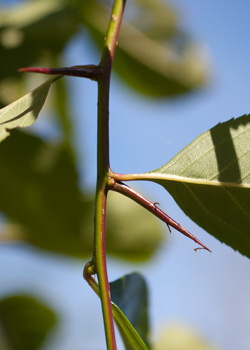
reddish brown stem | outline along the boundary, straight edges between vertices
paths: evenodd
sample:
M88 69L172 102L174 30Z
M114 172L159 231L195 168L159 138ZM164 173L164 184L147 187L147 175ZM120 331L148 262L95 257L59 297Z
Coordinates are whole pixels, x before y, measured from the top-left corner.
M158 202L154 203L149 200L128 186L120 182L118 182L113 179L110 182L110 189L114 191L118 192L130 198L152 213L157 217L168 225L174 228L178 231L194 241L195 242L208 251L211 252L211 250L207 247L185 228L174 220L164 212L160 209L157 206Z

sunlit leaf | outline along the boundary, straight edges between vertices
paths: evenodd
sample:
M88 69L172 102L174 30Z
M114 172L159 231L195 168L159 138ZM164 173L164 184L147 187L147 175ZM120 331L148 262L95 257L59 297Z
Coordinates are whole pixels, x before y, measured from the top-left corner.
M250 258L250 238L249 234L250 218L250 115L245 115L235 120L233 119L218 125L197 137L192 143L185 148L163 167L145 174L144 178L158 183L165 187L188 216L207 231L218 239Z
M0 327L2 327L0 334L4 336L6 346L6 350L10 349L27 350L39 350L48 333L56 323L56 316L49 308L39 301L29 296L17 295L18 296L13 296L0 300Z
M4 140L10 134L9 130L19 127L22 128L32 125L36 120L42 108L47 96L50 87L52 83L61 77L53 77L35 89L31 92L22 97L16 101L5 107L0 110L0 141Z
M147 313L148 299L146 284L142 276L137 273L132 273L121 278L111 283L110 282L110 287L112 303L112 307L114 318L127 350L146 350L148 342L148 311Z
M114 68L121 77L125 81L131 86L144 94L163 97L177 95L199 87L203 85L206 79L206 69L196 46L191 42L189 38L178 29L175 11L162 2L154 0L137 2L139 15L132 11L130 15L126 16L126 10L119 37L114 63ZM90 2L83 3L83 9L81 13L83 17L84 22L89 28L93 36L101 49L103 46L103 39L106 34L107 26L111 9L103 4L101 1L94 0ZM171 25L167 26L168 18ZM135 6L133 1L133 11ZM165 19L165 25L162 25Z

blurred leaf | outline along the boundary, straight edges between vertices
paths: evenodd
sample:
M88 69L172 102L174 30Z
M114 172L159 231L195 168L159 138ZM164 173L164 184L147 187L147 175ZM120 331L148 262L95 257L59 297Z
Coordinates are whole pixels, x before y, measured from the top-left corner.
M114 318L127 350L146 350L147 348L144 342L148 345L148 333L149 331L147 306L148 308L148 294L146 284L142 276L137 273L132 273L121 278L109 284L110 286L113 314L114 312Z
M121 77L131 86L142 93L153 96L164 97L178 95L203 85L206 79L206 74L204 64L201 59L197 49L188 37L175 28L176 16L174 11L161 2L155 1L138 2L144 21L143 26L141 19L137 17L123 21L119 38L119 43L116 52L114 63L114 68ZM110 15L110 7L104 5L101 1L95 0L83 3L83 9L81 12L84 22L90 30L99 47L103 48L103 40L106 33L108 22ZM170 18L170 31L165 24L160 31L160 29L163 18ZM158 15L160 11L160 22L158 22ZM163 34L165 30L165 37Z
M170 6L158 0L138 0L133 3L133 8L129 11L129 3L125 12L125 18L123 22L114 64L115 69L125 82L142 93L153 96L174 96L196 88L202 86L206 79L206 70L197 48L191 41L185 33L181 32L176 13ZM58 56L79 28L80 23L89 28L100 48L103 48L103 39L106 34L107 27L110 16L111 8L105 5L105 1L91 0L93 1L41 0L27 1L10 8L0 8L0 55L1 59L0 78L16 75L18 68L32 65L43 58L50 58ZM106 1L112 6L113 1Z
M13 7L7 8L0 8L0 54L1 60L0 79L13 75L17 75L17 68L26 67L39 60L47 53L51 55L58 55L71 37L76 31L77 25L75 15L70 3L62 0L38 0L23 2Z
M0 145L0 191L1 195L0 210L4 213L18 225L12 226L9 233L11 241L15 237L42 249L77 256L90 255L93 248L94 199L84 195L78 188L78 179L72 154L64 144L48 144L36 137L14 130L13 135ZM109 253L119 255L124 258L129 259L146 260L159 247L163 238L160 226L155 223L155 218L148 213L142 217L145 210L139 206L128 208L127 200L120 195L118 200L114 196L113 206L119 206L117 211L110 207L107 240L107 248ZM3 234L3 240L8 240L8 231ZM137 223L136 218L142 218ZM125 216L121 219L121 212Z
M140 261L148 259L160 246L162 244L165 237L164 232L160 223L154 216L136 203L121 195L113 192L108 193L107 228L107 247L108 251L112 251L112 254L127 259Z
M145 175L145 179L159 183L171 194L178 204L189 217L208 232L220 240L246 256L250 257L249 231L250 221L250 115L245 115L235 120L233 119L218 125L199 136L164 166Z
M69 100L70 98L69 92L67 88L66 81L65 79L60 79L55 85L54 94L55 92L54 99L54 104L55 112L58 117L59 123L60 121L61 128L64 138L64 139L67 144L71 149L73 154L74 154L73 145L74 140L73 133L73 123L74 119L72 116L72 112L70 112Z
M180 325L173 325L163 329L160 335L157 339L155 344L152 350L161 350L165 349L176 350L218 350L218 348L213 347L209 345L206 341L197 336L192 330L187 327Z
M8 130L13 129L19 127L23 128L29 126L35 122L42 108L47 96L50 87L52 83L61 77L56 76L48 80L43 84L38 87L31 92L22 97L16 101L5 107L0 110L0 141L4 140L4 139L10 135Z
M81 256L86 251L85 244L88 252L92 243L92 226L85 226L85 238L81 237L83 220L89 215L88 199L83 198L78 188L78 180L71 154L65 144L47 144L38 138L15 130L12 136L0 145L0 191L1 195L0 208L4 213L16 223L20 224L23 232L22 239L31 244L43 249Z
M9 297L0 301L0 323L3 327L2 331L6 339L7 346L5 350L11 349L16 350L35 350L40 348L48 333L56 323L56 318L54 313L49 308L39 301L28 296L17 295Z
M170 3L157 0L153 1L151 0L135 0L132 5L128 3L126 5L125 15L125 19L128 18L128 21L132 21L140 31L143 31L146 35L152 39L156 40L169 38L169 39L179 31L180 24L178 16L175 10Z

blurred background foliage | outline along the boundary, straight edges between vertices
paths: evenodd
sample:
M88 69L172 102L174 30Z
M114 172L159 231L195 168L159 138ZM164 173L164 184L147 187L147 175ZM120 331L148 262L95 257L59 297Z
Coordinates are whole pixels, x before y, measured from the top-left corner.
M90 256L93 242L93 228L94 194L85 189L80 184L78 163L85 161L77 157L77 146L74 141L74 119L70 110L66 82L62 79L53 85L45 112L50 115L52 128L56 124L59 136L54 140L50 140L28 131L12 131L11 136L0 145L0 190L1 196L0 207L3 217L0 238L1 242L22 242L43 250L79 258ZM58 67L63 65L65 52L69 43L75 36L88 30L97 46L101 50L110 15L110 7L114 1L96 0L33 0L31 1L18 1L12 7L7 0L0 10L0 108L5 106L29 91L32 79L40 82L40 77L17 73L19 67L36 66ZM206 81L206 69L198 53L198 48L181 28L177 14L173 8L159 0L136 0L127 9L121 31L113 69L123 82L140 94L152 97L174 98L193 91L203 86ZM127 199L112 193L108 207L107 238L107 247L108 253L127 260L147 261L156 251L165 237L162 228L152 215ZM27 296L16 296L0 301L0 339L1 349L37 349L56 320L52 312L40 303ZM35 326L36 322L44 323L47 327ZM32 345L27 345L27 331ZM85 64L93 62L83 62L80 61L75 64ZM179 349L188 349L187 345Z

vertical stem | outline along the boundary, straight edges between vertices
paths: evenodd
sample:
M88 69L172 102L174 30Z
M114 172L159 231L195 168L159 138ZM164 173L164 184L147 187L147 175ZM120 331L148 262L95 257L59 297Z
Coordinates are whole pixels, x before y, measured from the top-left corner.
M105 233L106 219L106 201L107 201L105 188L102 185L97 191L96 201L95 224L95 266L97 273L99 283L100 295L102 306L103 315L107 347L109 349L116 350L116 344L114 326L111 303L110 292L107 272L106 255Z
M109 159L109 98L110 76L117 40L126 0L116 0L114 5L104 46L102 58L99 67L102 68L103 73L98 82L98 131L97 154L97 173L96 196L95 221L95 235L94 239L95 249L93 259L97 273L99 284L106 338L107 346L108 350L117 350L116 344L113 317L111 303L110 292L108 280L106 260L106 209L108 185L108 174L110 170Z
M108 349L116 350L116 344L114 326L111 303L106 260L106 213L107 191L107 174L109 167L109 97L109 75L105 72L98 84L98 135L97 158L97 176L96 199L95 224L95 265L98 277L104 322L106 339Z

